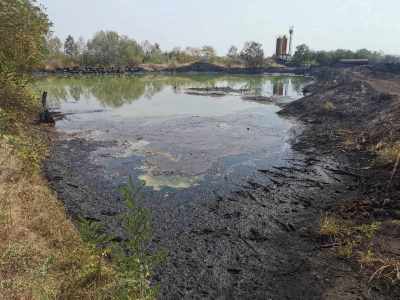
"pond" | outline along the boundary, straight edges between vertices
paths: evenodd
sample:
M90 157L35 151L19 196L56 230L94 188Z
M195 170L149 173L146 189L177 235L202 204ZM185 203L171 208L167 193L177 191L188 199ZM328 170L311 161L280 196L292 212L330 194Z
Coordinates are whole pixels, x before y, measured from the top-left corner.
M250 175L258 168L266 167L288 157L291 151L288 143L294 123L280 117L276 113L284 104L301 97L305 79L301 77L192 75L177 76L159 75L140 75L142 76L66 77L49 77L37 81L36 88L40 91L48 91L48 98L51 108L65 114L65 118L56 123L57 130L62 134L62 138L68 140L77 138L95 142L107 142L106 146L98 147L89 154L90 162L101 167L104 176L113 181L117 185L131 177L137 182L144 181L147 192L161 192L164 198L169 193L194 188L196 193L202 190L228 190L241 182L242 178ZM228 92L216 94L189 92L217 88L229 88ZM266 100L254 101L248 100L247 95L271 97Z
M99 222L118 240L125 239L120 217L126 206L118 190L131 178L135 186L143 185L140 197L134 197L139 204L150 210L153 231L150 249L165 249L168 254L167 261L154 272L153 282L160 285L160 299L215 299L222 295L239 295L238 299L246 298L259 299L259 294L270 289L272 281L277 291L285 291L274 278L283 272L292 272L293 259L298 259L299 252L295 250L300 243L291 230L295 225L287 225L298 219L295 214L307 214L310 205L308 192L320 193L321 184L314 184L320 179L319 168L310 170L310 161L291 148L291 140L301 127L293 121L280 117L277 113L284 105L302 96L302 88L307 80L301 77L194 75L171 76L163 75L143 75L137 76L69 77L49 77L38 80L35 87L38 93L48 91L51 108L62 112L65 118L56 122L57 137L51 154L44 167L50 183L57 192L69 215Z

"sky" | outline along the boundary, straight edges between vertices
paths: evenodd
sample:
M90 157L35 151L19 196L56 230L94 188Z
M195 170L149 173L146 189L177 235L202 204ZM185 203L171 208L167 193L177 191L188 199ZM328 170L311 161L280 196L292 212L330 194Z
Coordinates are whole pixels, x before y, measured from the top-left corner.
M289 27L293 25L295 29L294 41L295 45L304 43L316 50L329 50L341 48L355 50L363 48L380 51L390 54L400 54L400 0L293 0L280 1L260 0L59 0L39 0L46 10L54 25L53 32L64 40L69 33L77 39L81 36L87 39L92 37L95 32L102 30L113 30L140 41L148 40L153 43L158 42L163 50L169 50L176 46L183 47L189 46L198 47L205 45L212 45L220 55L226 54L231 45L241 48L246 41L253 40L262 43L266 54L273 54L277 36L287 34Z

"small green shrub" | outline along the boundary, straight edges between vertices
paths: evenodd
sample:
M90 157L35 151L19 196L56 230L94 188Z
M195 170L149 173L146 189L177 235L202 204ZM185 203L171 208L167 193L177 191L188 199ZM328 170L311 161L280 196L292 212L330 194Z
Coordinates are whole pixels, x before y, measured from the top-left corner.
M112 299L154 299L157 294L157 289L150 286L150 277L154 267L160 264L165 259L165 253L161 252L155 253L151 253L148 248L151 237L151 223L150 212L137 204L141 187L135 187L130 178L128 185L121 189L121 193L125 201L127 209L125 213L120 216L126 239L118 243L112 241L115 239L106 232L104 227L98 223L85 220L81 220L80 230L82 239L88 243L93 251L99 255L104 257L106 256L111 258L111 265L115 272L112 284L108 286L108 293ZM84 277L93 280L100 276L102 271L99 263L93 265Z

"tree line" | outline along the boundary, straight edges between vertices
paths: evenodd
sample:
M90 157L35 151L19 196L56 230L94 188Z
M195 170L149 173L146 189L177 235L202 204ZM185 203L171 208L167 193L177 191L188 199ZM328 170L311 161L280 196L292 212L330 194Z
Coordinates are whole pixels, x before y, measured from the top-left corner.
M13 0L0 0L0 34L1 38L0 47L0 115L2 115L2 110L12 110L16 107L27 109L32 107L35 100L26 87L28 83L26 75L40 64L45 57L44 50L44 41L51 25L45 12L37 5L35 1L21 0L17 1ZM3 129L0 121L0 128ZM0 131L0 137L3 132Z
M367 49L362 49L355 51L347 50L343 49L339 49L332 51L315 51L305 44L300 44L296 49L295 53L292 58L291 63L292 65L301 66L311 66L315 65L324 66L331 66L336 64L342 59L368 59L372 63L400 63L400 57L391 55L385 55L384 53L375 51L371 51Z
M188 47L184 48L176 47L169 51L163 51L158 43L152 43L148 41L139 42L125 35L121 35L114 31L99 31L90 39L86 42L82 37L76 40L70 34L64 42L50 32L46 39L47 64L54 67L69 65L92 66L136 66L143 63L152 64L184 64L196 61L202 60L213 63L220 63L226 65L232 65L243 64L250 67L258 67L265 65L265 58L261 43L253 42L247 42L240 51L235 45L230 48L226 56L218 56L215 49L212 46L206 45L202 47Z
M70 34L64 42L50 32L46 37L45 46L47 57L46 64L51 67L77 66L128 66L132 67L142 64L167 64L171 66L191 63L199 60L213 63L222 64L229 67L234 66L261 67L270 65L274 62L273 58L266 58L261 44L253 41L246 42L241 49L232 45L224 56L218 56L216 51L212 46L206 45L202 47L188 47L184 48L176 47L169 51L162 50L159 44L147 41L141 42L113 31L100 31L87 41L82 38L76 40ZM294 66L311 66L315 65L326 66L334 65L342 59L367 59L373 63L400 63L400 57L387 55L380 52L363 49L355 51L340 49L332 51L315 51L303 44L297 47L295 53L288 64Z

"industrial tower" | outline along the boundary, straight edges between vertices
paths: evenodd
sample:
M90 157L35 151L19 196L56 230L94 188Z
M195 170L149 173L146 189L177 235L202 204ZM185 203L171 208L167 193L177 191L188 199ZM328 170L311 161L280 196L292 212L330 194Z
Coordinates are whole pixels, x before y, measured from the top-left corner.
M291 26L289 30L290 35L289 44L289 56L292 56L293 54L293 38L294 30L294 26Z
M275 54L276 58L282 61L289 61L291 58L293 54L293 42L294 28L292 25L289 29L289 35L290 33L289 41L286 35L280 36L277 38L276 43L276 52Z

